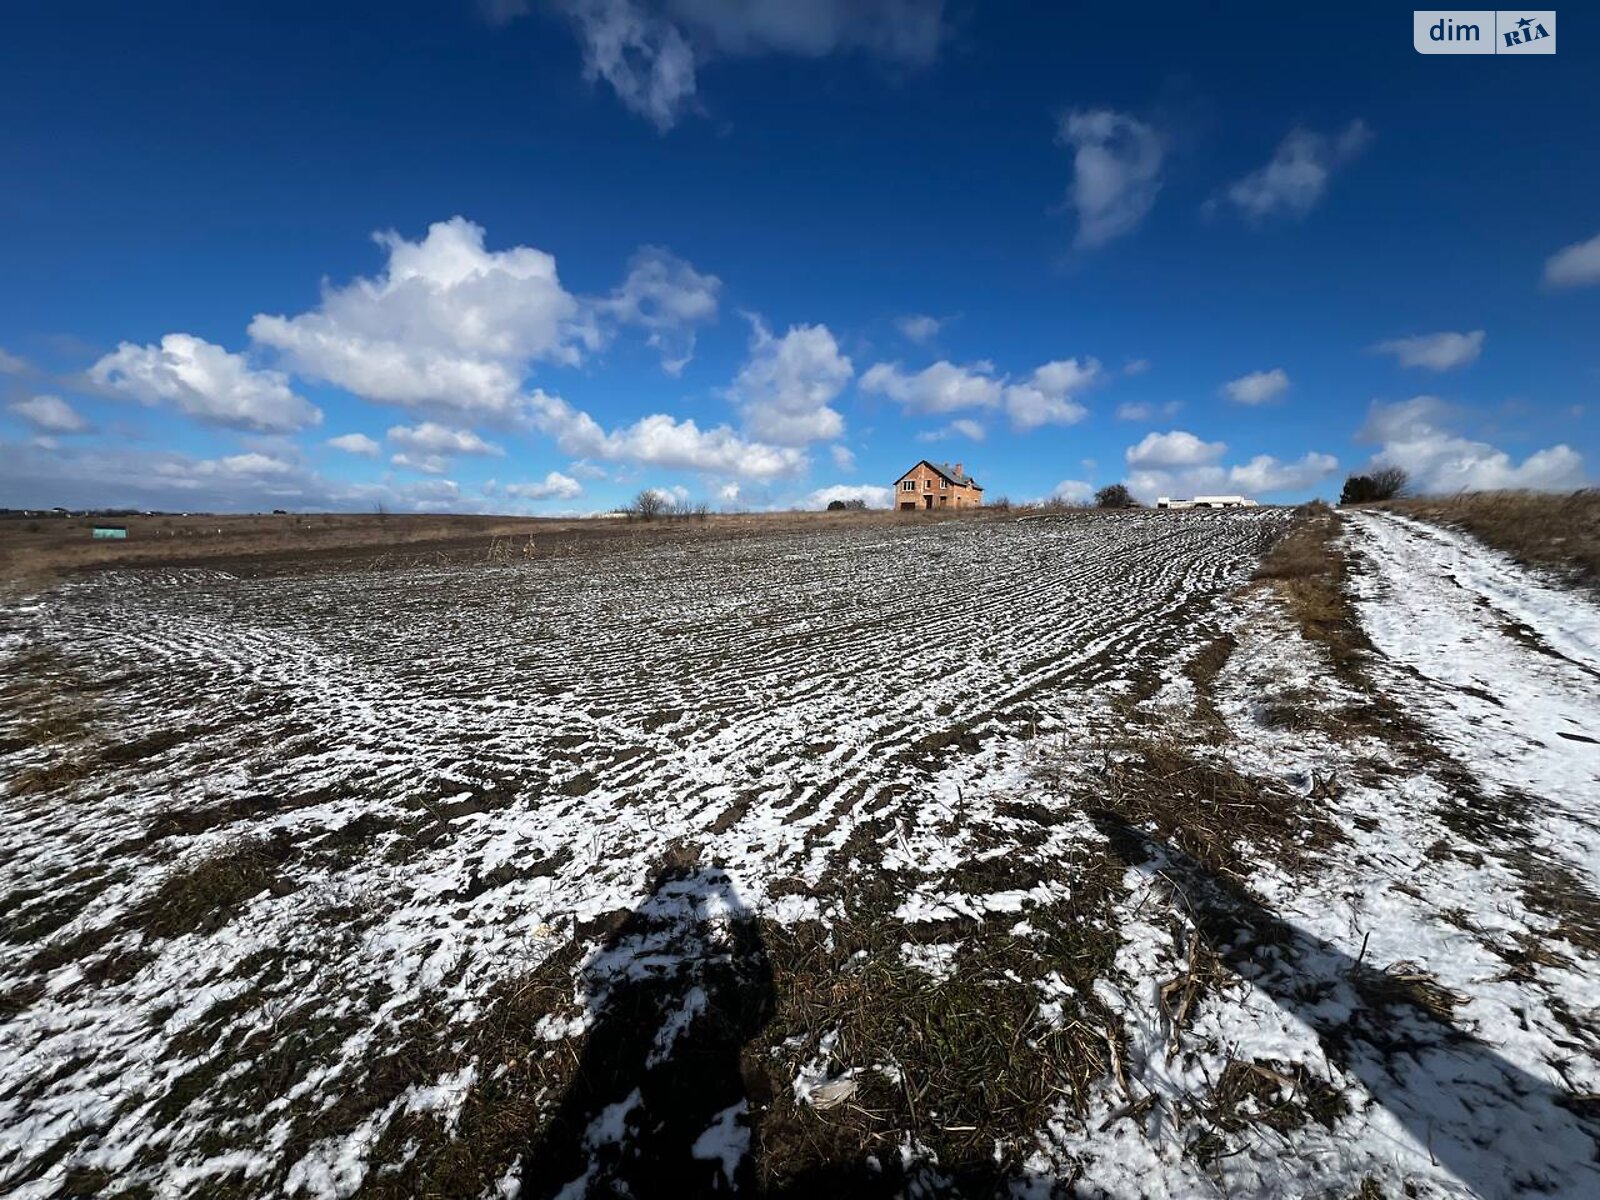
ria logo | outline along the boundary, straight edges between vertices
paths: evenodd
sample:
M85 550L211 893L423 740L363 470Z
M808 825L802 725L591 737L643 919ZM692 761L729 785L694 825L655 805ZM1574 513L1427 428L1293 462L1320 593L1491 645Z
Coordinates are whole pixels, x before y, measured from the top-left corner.
M1555 10L1414 10L1414 48L1420 54L1555 54Z
M1535 41L1551 37L1553 50L1553 39L1546 27L1535 18L1524 15L1516 23L1516 28L1505 30L1501 35L1506 47L1528 46Z

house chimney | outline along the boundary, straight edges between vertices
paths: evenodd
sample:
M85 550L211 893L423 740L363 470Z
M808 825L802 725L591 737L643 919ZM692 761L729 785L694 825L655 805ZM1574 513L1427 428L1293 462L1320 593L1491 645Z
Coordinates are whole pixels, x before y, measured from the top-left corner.
M964 477L963 467L961 463L957 462L954 466L954 474L959 479Z

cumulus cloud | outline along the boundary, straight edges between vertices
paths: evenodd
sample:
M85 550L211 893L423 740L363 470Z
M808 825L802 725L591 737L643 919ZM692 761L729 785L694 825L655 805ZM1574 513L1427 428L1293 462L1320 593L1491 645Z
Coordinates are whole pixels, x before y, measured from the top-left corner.
M581 483L576 479L557 471L550 471L542 480L527 482L516 482L503 485L503 490L506 494L526 500L572 499L582 494L583 490Z
M829 448L830 456L836 468L843 471L851 471L855 469L856 461L854 452L842 444L835 444Z
M1087 409L1073 398L1074 394L1088 387L1098 378L1101 368L1099 362L1091 358L1083 360L1071 359L1051 362L1038 367L1028 378L1005 387L1004 402L1013 427L1023 431L1048 424L1071 425L1087 416Z
M1127 448L1124 459L1132 466L1154 468L1189 466L1213 463L1226 452L1226 444L1222 442L1205 442L1191 432L1180 430L1164 433L1149 432L1138 444Z
M858 500L864 501L869 508L885 509L891 507L894 492L890 487L867 485L832 485L812 492L803 503L802 507L814 510L825 510L830 502L837 501L847 502Z
M795 474L805 469L809 461L799 449L748 440L724 425L703 431L693 420L679 420L664 414L653 414L624 427L607 431L589 415L559 398L537 390L528 398L530 426L555 440L560 449L571 456L753 478L768 478Z
M374 278L358 278L344 287L327 286L317 309L292 317L257 314L249 328L255 342L278 350L298 374L335 384L365 399L480 418L508 420L518 408L521 379L535 361L574 364L600 340L590 312L560 284L553 255L524 245L501 251L486 250L484 228L458 217L431 225L424 239L412 243L393 231L376 236L389 257L383 273Z
M1269 370L1252 372L1226 383L1221 390L1233 402L1249 406L1266 404L1283 394L1290 386L1290 378L1281 367Z
M1117 419L1138 422L1146 422L1173 417L1182 407L1181 401L1169 401L1158 404L1154 402L1126 402L1118 405L1115 412Z
M278 371L252 369L243 356L182 332L165 335L158 346L121 343L117 350L99 359L89 370L90 379L109 391L128 395L147 405L169 404L195 419L213 425L256 432L288 433L321 423L322 412L291 389L287 377Z
M1149 212L1162 185L1161 171L1166 151L1166 139L1152 127L1128 114L1107 109L1069 111L1058 123L1057 141L1073 150L1074 178L1067 197L1078 217L1077 245L1085 249L1100 246L1135 229Z
M1550 257L1545 264L1543 279L1546 286L1559 288L1594 285L1600 282L1600 233L1589 239L1569 245Z
M1148 502L1164 496L1184 498L1202 494L1234 494L1257 495L1276 492L1303 492L1313 488L1338 470L1338 461L1333 456L1313 451L1294 461L1286 462L1269 455L1257 455L1246 463L1227 466L1214 462L1201 462L1191 466L1145 467L1131 472L1126 483L1135 496Z
M1258 455L1245 464L1230 467L1227 480L1231 486L1246 494L1303 490L1314 486L1338 471L1339 462L1334 456L1317 452L1309 452L1297 461L1282 462L1270 455Z
M1051 490L1051 498L1071 504L1086 504L1094 498L1096 490L1093 484L1085 481L1068 479L1061 481Z
M1329 136L1298 127L1290 131L1267 164L1231 184L1224 193L1226 200L1251 221L1277 217L1304 217L1320 201L1335 170L1354 160L1371 140L1371 132L1361 120L1354 120L1336 135Z
M1406 368L1419 367L1437 371L1445 371L1469 364L1479 357L1486 334L1483 329L1466 333L1444 332L1386 340L1372 347L1375 352L1393 355L1401 366Z
M452 455L504 455L503 448L487 441L471 430L449 428L434 422L424 422L414 426L394 426L388 429L386 436L391 443L404 449L429 454Z
M1563 443L1532 452L1519 463L1503 450L1488 443L1468 438L1450 427L1455 423L1450 409L1437 397L1422 395L1394 404L1374 404L1357 439L1379 445L1372 463L1399 466L1407 471L1418 490L1441 493L1500 489L1565 490L1584 486L1586 480L1582 455Z
M663 368L671 375L678 375L692 358L695 345L695 326L715 318L722 281L716 276L697 272L692 265L662 247L644 246L631 258L625 281L596 307L602 314L622 324L636 326L647 331L647 344L661 352Z
M90 423L66 401L55 395L37 395L30 398L11 403L8 408L36 430L45 434L68 434L88 432L91 428Z
M23 374L29 370L29 364L21 357L11 354L0 348L0 374Z
M896 326L903 337L918 345L925 345L933 340L940 331L943 323L940 319L927 315L906 315L897 319Z
M504 448L486 441L473 431L452 429L430 421L413 427L395 426L388 430L386 436L391 444L402 449L389 460L396 466L435 475L441 475L448 471L452 457L459 455L504 455Z
M381 451L380 444L374 439L364 434L357 432L329 438L326 445L343 452L367 457L376 457Z
M800 5L788 0L749 0L733 5L720 0L557 0L557 6L570 20L582 44L585 76L592 82L604 81L627 108L650 121L663 134L696 108L697 67L723 56L747 57L774 53L816 58L843 51L858 51L906 66L924 66L935 60L943 35L942 0L816 0ZM493 15L505 19L523 12L517 0L490 0Z
M851 360L841 352L833 335L825 325L792 326L783 337L774 337L759 318L751 317L753 329L749 358L738 373L730 393L740 410L746 429L757 438L783 446L802 446L811 442L831 440L844 433L843 416L829 406L855 374Z
M967 418L957 418L939 429L921 432L917 436L918 441L935 442L944 440L957 436L964 437L973 441L981 442L986 439L986 429L980 422Z
M918 372L906 373L899 363L877 363L862 375L859 385L862 391L882 395L897 403L907 412L926 415L948 413L970 408L990 408L999 405L1004 385L995 375L993 363L981 361L961 366L942 360Z
M1091 358L1060 360L1044 364L1016 381L997 373L993 364L982 360L962 366L941 360L918 372L906 373L899 363L877 363L861 377L860 386L864 392L884 395L910 414L941 415L969 409L1004 408L1015 428L1027 430L1047 424L1071 424L1083 418L1087 411L1073 396L1093 383L1101 373L1100 363Z

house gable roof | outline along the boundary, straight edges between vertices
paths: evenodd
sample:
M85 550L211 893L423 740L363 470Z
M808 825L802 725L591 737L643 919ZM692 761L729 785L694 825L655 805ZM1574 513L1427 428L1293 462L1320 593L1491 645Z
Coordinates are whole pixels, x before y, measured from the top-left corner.
M902 481L916 471L917 467L924 465L954 485L959 486L968 486L979 491L983 490L982 486L973 478L964 474L959 474L950 464L940 464L924 459L915 464L912 468L905 472L897 479L897 483Z

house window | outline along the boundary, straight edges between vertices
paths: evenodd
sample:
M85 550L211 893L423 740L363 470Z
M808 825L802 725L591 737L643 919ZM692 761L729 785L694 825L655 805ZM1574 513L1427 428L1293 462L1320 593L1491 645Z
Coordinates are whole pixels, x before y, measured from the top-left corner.
M902 490L908 492L913 492L916 488L915 480L911 479L908 479L902 482Z
M948 490L949 484L948 480L941 478L940 483L940 490Z
M924 482L924 490L928 491L932 491L932 480L927 478Z

